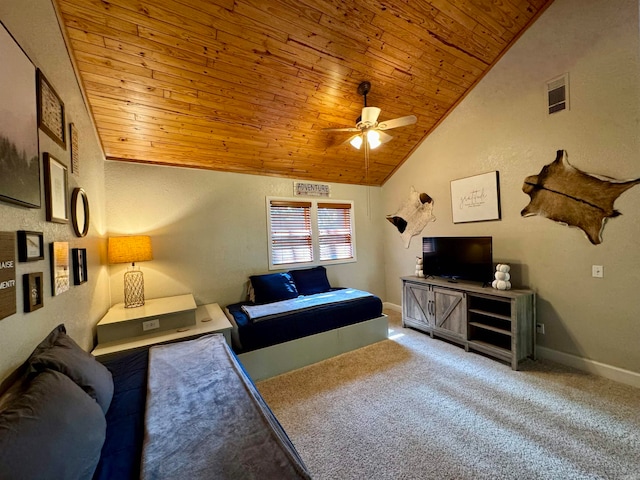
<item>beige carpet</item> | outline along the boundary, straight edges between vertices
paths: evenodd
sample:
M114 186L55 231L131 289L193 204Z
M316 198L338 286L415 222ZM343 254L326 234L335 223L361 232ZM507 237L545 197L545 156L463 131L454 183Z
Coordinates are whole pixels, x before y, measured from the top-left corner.
M504 364L400 326L397 312L387 312L390 316L390 339L259 383L259 389L287 432L316 480L339 479L640 479L640 390L544 361L527 361L520 372L514 372Z

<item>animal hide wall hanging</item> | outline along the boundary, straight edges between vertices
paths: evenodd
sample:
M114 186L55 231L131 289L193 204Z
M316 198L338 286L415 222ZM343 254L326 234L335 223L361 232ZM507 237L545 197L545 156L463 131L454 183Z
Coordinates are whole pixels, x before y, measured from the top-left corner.
M527 177L522 188L524 192L530 196L530 203L520 212L523 217L539 215L561 223L581 229L593 245L602 243L602 233L606 220L620 215L613 207L615 200L628 189L640 183L640 179L622 181L606 177L585 173L569 164L567 152L559 149L555 161L544 167L539 174Z
M387 220L397 227L406 248L408 248L412 237L421 233L424 228L428 223L436 220L432 213L434 200L426 193L418 193L412 185L409 197L394 214L386 216Z

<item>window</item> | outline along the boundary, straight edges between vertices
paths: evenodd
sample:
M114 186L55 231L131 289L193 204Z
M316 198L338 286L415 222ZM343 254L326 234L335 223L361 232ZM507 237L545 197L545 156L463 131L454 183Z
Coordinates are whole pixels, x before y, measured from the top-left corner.
M276 269L292 266L350 262L356 260L355 253L353 206L352 202L313 201L292 199L267 198L270 269Z
M351 229L351 205L340 203L319 203L317 207L318 223L319 257L320 261L340 260L353 258L352 232Z

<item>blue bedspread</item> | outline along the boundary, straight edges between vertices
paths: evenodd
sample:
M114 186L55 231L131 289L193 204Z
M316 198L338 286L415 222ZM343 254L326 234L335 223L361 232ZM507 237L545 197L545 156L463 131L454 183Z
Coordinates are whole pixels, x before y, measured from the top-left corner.
M102 449L101 457L94 475L94 480L131 480L139 478L140 468L140 459L144 434L144 420L146 396L148 350L124 354L117 358L101 362L111 371L114 381L114 393L112 401L106 415L107 423L106 439Z
M307 309L289 312L259 321L251 321L241 307L254 304L250 302L242 302L226 306L227 310L233 317L238 329L239 342L234 342L233 348L236 353L242 353L338 328L376 318L382 315L382 300L374 294L353 300L326 305L322 305Z

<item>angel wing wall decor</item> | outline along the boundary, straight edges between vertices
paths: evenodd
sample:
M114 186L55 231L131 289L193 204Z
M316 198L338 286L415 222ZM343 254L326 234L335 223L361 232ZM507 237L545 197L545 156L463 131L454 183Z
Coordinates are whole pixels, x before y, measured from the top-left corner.
M523 217L539 215L554 221L581 229L593 245L602 243L602 232L607 219L619 216L620 212L613 208L615 200L628 189L640 183L640 178L623 181L583 172L569 164L567 152L558 149L556 158L553 162L543 167L539 174L527 177L522 188L525 193L530 196L530 203L520 212Z

